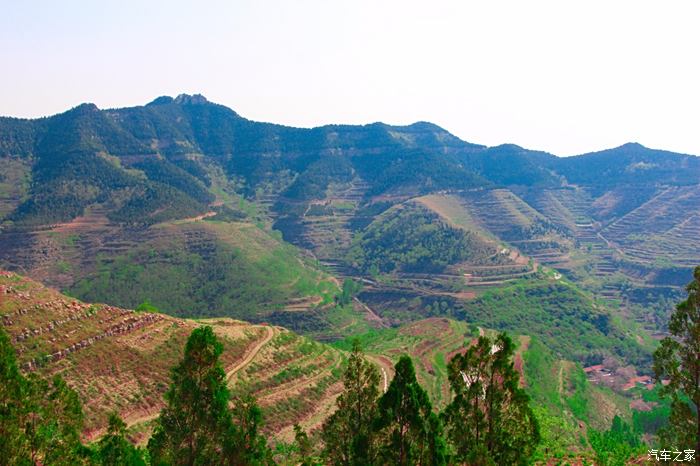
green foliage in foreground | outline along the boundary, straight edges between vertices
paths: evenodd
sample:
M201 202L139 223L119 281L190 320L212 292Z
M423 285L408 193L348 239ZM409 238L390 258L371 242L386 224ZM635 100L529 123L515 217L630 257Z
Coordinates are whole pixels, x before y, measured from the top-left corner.
M228 408L230 395L226 382L225 374L219 362L223 347L214 334L212 328L207 326L195 329L188 340L183 360L172 370L172 383L165 396L167 404L158 418L154 432L148 444L152 465L229 464L233 465L262 464L271 461L271 453L264 440L258 433L261 412L253 402L240 403L233 412Z
M0 463L5 464L33 464L38 463L63 465L90 464L90 452L81 445L80 438L83 422L82 406L76 393L69 388L61 378L57 376L50 382L34 376L24 377L19 371L14 350L6 333L0 328Z
M99 442L97 447L101 464L105 466L145 466L146 462L142 451L130 443L126 438L126 425L122 419L115 413L110 415L107 433Z
M529 396L518 386L519 376L513 365L514 344L506 334L500 334L495 340L483 336L463 354L457 354L448 366L450 383L454 396L453 400L446 408L443 415L447 425L448 437L455 449L455 460L472 464L527 464L540 441L539 425L529 404Z
M616 415L613 420L611 428L607 431L602 432L591 429L589 433L589 440L596 455L597 464L601 466L624 466L631 457L636 453L644 453L641 442L638 436L633 432L632 428Z
M446 445L441 421L433 411L427 393L416 380L414 367L411 358L404 354L395 365L395 375L385 394L377 402L377 416L372 425L378 464L410 465L414 464L435 465L442 465L446 463Z
M476 464L485 465L508 464L529 464L540 441L538 422L529 404L529 398L518 385L519 376L513 364L514 345L504 333L493 340L483 337L463 355L454 356L448 367L450 383L454 396L451 402L439 416L432 410L426 391L417 382L411 358L402 355L395 367L395 376L385 394L376 400L374 409L367 410L368 401L377 397L376 392L367 388L367 381L378 377L378 372L365 360L360 351L359 340L354 342L353 351L344 379L344 391L338 401L338 409L324 426L325 456L329 463L335 465L348 464ZM363 400L362 411L364 416L358 416L358 400ZM361 431L360 438L353 438L351 432Z
M700 452L700 284L700 265L694 269L694 279L687 287L688 297L678 305L669 322L669 330L672 336L665 338L654 354L654 370L657 381L667 378L668 384L660 390L662 395L669 396L672 400L669 425L660 432L660 438L676 448L685 449L694 448L696 453Z
M369 460L369 447L372 442L372 421L375 414L374 408L379 394L378 388L380 381L380 374L376 367L363 357L359 341L355 341L353 347L343 379L346 390L337 398L337 409L324 424L322 434L325 445L325 455L333 464L367 464Z
M110 418L108 434L102 439L94 450L83 445L80 440L83 423L82 406L77 394L57 375L50 382L33 374L25 378L18 370L15 352L6 333L0 327L0 465L31 465L35 464L56 465L117 465L136 466L145 465L142 451L130 444L125 438L124 423L116 415Z

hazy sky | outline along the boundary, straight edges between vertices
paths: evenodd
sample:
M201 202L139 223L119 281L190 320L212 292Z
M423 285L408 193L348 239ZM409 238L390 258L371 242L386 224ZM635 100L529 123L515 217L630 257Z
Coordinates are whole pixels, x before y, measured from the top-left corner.
M332 1L145 1L18 1L0 0L0 115L32 117L57 113L83 102L93 102L102 108L142 105L158 96L200 92L211 100L229 106L247 118L299 126L382 121L398 125L425 119L440 125L465 140L490 145L508 142L565 155L613 147L632 140L657 148L700 154L700 3L693 1L594 0L514 1Z

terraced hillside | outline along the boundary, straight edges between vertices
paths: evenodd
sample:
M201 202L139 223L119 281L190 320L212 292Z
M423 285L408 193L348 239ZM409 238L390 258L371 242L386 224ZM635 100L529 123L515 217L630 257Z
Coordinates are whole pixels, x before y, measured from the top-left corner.
M180 359L188 334L199 325L211 325L225 347L221 358L233 395L254 394L262 408L266 421L264 430L274 440L290 441L293 437L292 426L297 423L313 434L333 410L335 401L342 388L341 378L350 338L329 346L303 337L276 326L250 324L226 318L196 320L180 319L153 312L139 312L107 305L83 303L11 272L0 272L0 323L12 338L22 370L48 376L60 373L81 397L86 415L84 438L93 440L104 434L108 413L116 409L127 422L132 440L142 442L147 439L154 420L163 405L162 396L169 383L169 369ZM607 428L614 414L632 420L634 410L656 409L641 396L639 390L601 384L594 378L587 379L580 365L561 359L537 338L519 335L514 363L523 385L534 400L545 438L542 454L546 459L556 452L586 453L586 428ZM451 401L447 378L447 364L454 355L462 351L480 335L493 335L494 331L472 324L437 317L418 321L401 327L376 330L358 335L369 357L381 371L380 389L386 389L393 376L393 365L403 353L411 355L415 363L418 378L429 393L437 410ZM633 368L622 367L613 374L615 378L636 376Z
M496 232L489 230L487 225L470 211L469 203L461 194L433 194L417 198L416 201L439 215L442 220L455 227L471 233L477 235L483 243L492 245L492 255L477 261L464 261L449 268L452 272L464 278L467 291L478 292L494 286L499 286L512 280L529 276L537 270L535 265L530 262L527 256L521 253L504 240L500 239Z
M24 372L37 372L45 376L61 374L82 399L86 417L84 436L92 440L104 432L109 412L116 409L130 426L135 439L144 439L149 431L149 422L155 418L163 405L162 396L169 384L169 371L181 357L188 334L199 325L211 325L224 345L222 362L234 391L250 393L257 397L266 415L268 433L288 439L291 427L295 422L313 430L325 416L342 386L338 384L345 355L341 351L299 336L279 327L250 324L230 319L194 320L179 319L158 313L142 312L106 305L85 303L63 295L34 281L9 272L0 272L0 323L9 334L18 353L18 360Z
M556 267L566 263L569 258L567 253L571 246L571 241L564 236L564 232L558 229L556 225L509 190L501 189L467 192L461 193L465 207L480 226L496 235L539 263Z
M317 267L341 278L350 277L366 281L365 294L379 288L385 302L429 297L462 300L532 274L543 264L607 298L609 305L622 310L650 303L639 296L670 295L684 284L690 266L700 261L699 201L700 158L627 144L607 151L564 158L511 145L487 147L464 141L426 121L400 127L378 123L360 126L334 125L305 129L252 121L197 94L158 98L144 106L105 110L86 103L63 113L38 120L0 118L0 265L83 297L129 307L148 299L166 312L178 315L185 309L197 309L199 314L254 318L267 321L283 309L312 313L333 298ZM434 212L437 223L473 235L474 249L459 243L455 261L432 263L430 270L392 270L391 277L380 277L348 259L354 245L390 210L409 205ZM401 247L418 255L437 256L445 252L419 234ZM161 279L174 293L164 294L138 287L133 274ZM496 249L497 256L476 250L484 244ZM259 292L262 280L269 281L269 296ZM497 257L483 264L474 256ZM298 246L304 251L291 251L284 242ZM284 314L279 322L299 320ZM136 293L127 297L123 291L135 287ZM206 297L201 283L207 277Z
M6 233L3 238L2 262L83 299L134 308L146 300L171 315L182 315L185 309L197 309L196 317L227 316L259 321L270 320L266 315L292 305L310 308L331 300L337 286L295 249L252 223L236 221L217 221L215 214L157 224L145 229L127 229L109 221L103 210L96 206L86 210L85 214L69 222L51 225L45 228Z
M390 380L393 375L393 366L402 354L408 354L413 358L418 380L428 390L432 402L440 409L444 408L451 398L446 366L453 355L464 349L466 343L477 337L483 330L467 323L444 318L435 317L414 322L396 329L384 330L368 334L361 339L370 358L379 364L383 376ZM343 348L349 347L349 343L344 342L337 345Z
M684 267L691 267L700 263L700 250L695 242L688 240L700 237L700 213L698 209L700 202L700 185L688 186L668 187L660 190L649 200L607 225L600 233L614 244L628 260L649 266L657 265L663 267L664 263Z
M581 366L570 361L558 358L537 339L524 335L514 337L517 348L513 363L521 378L521 384L533 399L544 440L541 453L546 459L564 452L579 454L587 452L587 429L592 428L607 428L616 414L631 422L635 406L645 409L643 405L635 404L636 394L611 391L588 381ZM462 352L480 336L494 337L495 331L471 324L438 317L414 322L397 329L387 329L359 335L370 359L379 364L383 377L391 378L393 365L403 353L410 355L414 362L417 378L426 389L437 408L441 409L451 401L447 369L447 365L455 354ZM335 345L346 350L351 347L351 342L347 340Z
M325 196L302 204L304 209L301 215L292 215L278 214L274 227L282 232L284 237L296 245L305 248L313 254L326 269L339 276L348 275L348 270L344 267L343 260L351 244L353 232L350 224L355 218L368 190L369 185L358 176L346 183L331 183L325 192ZM288 204L290 200L283 201Z
M0 157L0 219L4 217L15 209L22 201L28 193L31 167L31 162L17 157Z

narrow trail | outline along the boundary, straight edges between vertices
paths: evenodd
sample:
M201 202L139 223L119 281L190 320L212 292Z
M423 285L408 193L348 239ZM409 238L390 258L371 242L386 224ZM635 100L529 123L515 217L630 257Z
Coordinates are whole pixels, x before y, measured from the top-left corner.
M560 361L560 365L558 377L558 389L560 396L563 395L563 372L564 366L563 362Z
M265 337L258 343L252 349L241 362L235 365L231 370L227 371L226 376L227 382L239 371L250 363L264 346L274 337L274 332L272 327L267 326L269 327L265 327L266 333Z
M358 305L364 309L367 314L366 319L368 321L375 322L382 328L389 328L389 326L385 323L383 318L381 317L372 309L363 302L358 299L357 297L353 297L353 299Z
M250 363L259 352L274 336L274 330L270 327L265 327L267 333L262 340L255 345L242 361L235 365L232 369L227 372L226 376L227 382L230 381L230 378ZM128 414L124 416L124 420L128 427L148 422L154 420L160 415L161 407L157 406L146 410L140 410L132 414ZM98 438L105 434L106 429L99 429L87 435L88 440L93 440Z
M197 216L178 220L183 223L195 222L203 220L207 218L215 216L218 213L214 211L209 211L205 213Z
M157 418L160 414L162 407L158 406L143 410L139 410L136 412L122 416L127 428L137 425L149 422ZM83 438L89 442L95 441L103 436L107 433L107 428L103 428L88 432Z
M386 369L385 366L387 363L381 359L381 357L374 355L366 355L367 359L374 363L377 367L378 366L382 374L383 382L383 390L384 394L387 391L389 382L389 373Z
M336 365L325 370L320 370L315 374L311 376L293 380L293 381L279 385L273 388L267 393L258 397L258 402L262 405L279 401L286 393L295 392L303 388L309 387L325 377L328 377L332 368L336 367Z

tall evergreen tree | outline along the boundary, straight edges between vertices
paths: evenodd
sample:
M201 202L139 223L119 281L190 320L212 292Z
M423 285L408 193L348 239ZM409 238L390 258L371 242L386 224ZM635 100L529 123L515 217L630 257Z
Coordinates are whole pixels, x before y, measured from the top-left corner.
M696 452L700 452L700 265L694 269L694 280L687 286L688 298L677 305L669 321L669 330L672 336L663 339L654 354L654 370L657 381L668 378L668 385L664 386L661 393L672 397L672 408L669 426L660 433L661 438L678 448L689 449L692 444ZM696 455L696 462L700 466L700 455Z
M236 465L252 465L273 464L271 451L267 445L267 439L258 431L262 425L262 411L251 396L237 397L233 400L232 421L224 446L225 464Z
M302 428L299 424L294 424L293 428L295 436L295 446L297 450L299 459L298 464L300 466L312 466L316 464L319 464L313 454L313 447L307 433Z
M380 378L378 369L364 357L359 341L355 340L343 378L344 390L337 400L337 409L325 423L321 434L325 444L325 456L333 465L361 465L369 463L368 453L369 453L371 426L379 393L378 389Z
M25 443L21 426L21 420L24 409L22 402L25 384L17 366L15 352L8 336L2 328L0 328L0 465L19 463L24 454Z
M80 435L83 425L83 418L82 405L76 392L71 389L60 376L55 376L50 383L32 373L28 378L27 391L24 396L29 409L24 418L25 434L29 442L32 458L41 459L46 464L66 465L87 463L86 453L80 441Z
M231 417L228 409L229 391L226 385L225 374L219 362L223 347L214 334L212 328L207 326L195 329L188 339L183 360L172 371L172 383L165 396L167 404L160 414L153 435L148 443L152 464L157 465L166 464L175 465L221 464L223 460L223 444L231 425Z
M89 460L89 453L79 440L83 422L82 406L76 393L57 375L50 383L34 374L26 378L20 373L17 366L15 352L6 333L0 328L0 464L35 464L72 465L87 464Z
M410 357L405 355L400 358L395 367L395 375L386 393L379 399L376 418L373 423L373 448L377 453L372 462L376 464L413 465L441 465L446 463L446 448L442 433L442 425L436 414L432 412L432 407L426 391L420 385L416 379L414 366Z
M98 455L100 464L104 466L146 466L142 451L135 447L126 437L126 425L117 413L112 413L109 418L107 434L98 442Z
M518 386L519 376L513 365L514 344L506 334L501 334L493 341L486 337L482 337L462 355L456 355L449 363L448 374L454 397L443 413L449 440L455 451L457 460L480 465L526 464L539 442L539 428L534 414L529 405L529 396Z
M610 430L601 432L590 428L588 438L596 455L597 464L601 466L624 466L635 453L640 454L641 442L638 435L618 416L614 416Z

